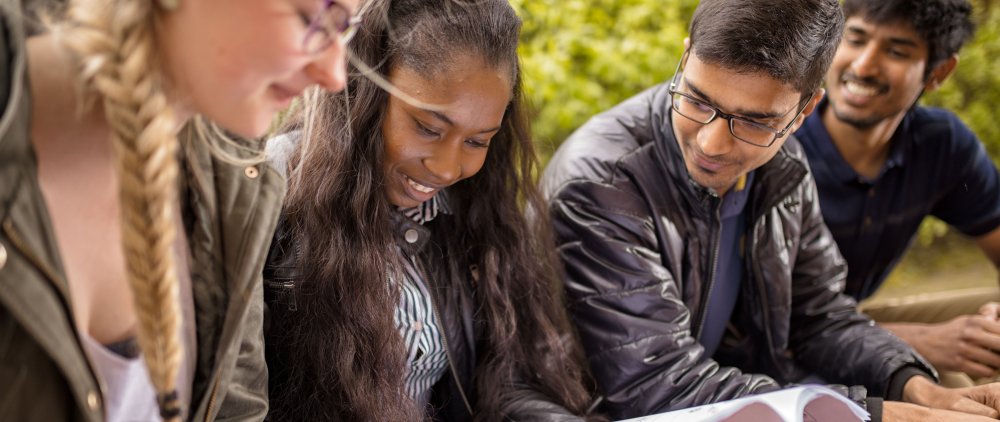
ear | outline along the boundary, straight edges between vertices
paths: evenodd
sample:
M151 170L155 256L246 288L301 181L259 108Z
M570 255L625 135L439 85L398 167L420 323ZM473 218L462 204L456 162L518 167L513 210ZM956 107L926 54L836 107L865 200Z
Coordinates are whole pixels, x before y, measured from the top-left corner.
M813 113L825 94L825 88L818 88L813 94L812 98L808 102L803 109L802 113L798 117L790 132L795 132L803 123L807 117Z
M930 92L938 89L941 85L952 73L955 69L958 63L958 55L956 54L948 58L933 69L928 78L925 84L925 91Z
M685 37L683 41L684 49L684 50L688 50L690 47L690 39L689 37Z
M812 98L809 101L805 107L800 117L803 120L814 112L816 108L825 95L825 88L818 88L813 94Z

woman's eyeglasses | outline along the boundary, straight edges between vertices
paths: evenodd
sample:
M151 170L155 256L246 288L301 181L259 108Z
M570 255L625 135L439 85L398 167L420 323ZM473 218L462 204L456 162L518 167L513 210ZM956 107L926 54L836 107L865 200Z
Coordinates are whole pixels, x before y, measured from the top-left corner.
M306 35L303 41L303 50L311 54L318 53L328 48L338 36L346 43L354 36L361 21L361 12L357 15L352 15L348 7L335 0L323 0L324 4L322 9L316 17L312 19L308 26Z

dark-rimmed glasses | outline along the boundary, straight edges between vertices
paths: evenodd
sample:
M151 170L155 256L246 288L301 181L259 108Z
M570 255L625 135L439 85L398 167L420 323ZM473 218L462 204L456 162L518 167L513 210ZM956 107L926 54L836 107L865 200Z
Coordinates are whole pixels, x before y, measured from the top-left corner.
M323 0L323 8L309 23L306 35L303 40L303 50L308 53L313 54L323 51L329 47L338 35L346 44L354 36L361 21L361 13L355 16L352 15L348 7L335 0Z
M771 146L776 139L784 136L791 128L814 95L812 94L804 98L797 107L798 111L795 116L784 128L779 130L758 122L742 117L723 112L716 107L690 95L678 91L679 83L683 73L683 65L688 57L689 51L685 51L671 80L668 90L671 95L672 109L685 118L704 125L710 124L717 116L728 120L730 132L735 138L752 145L766 148Z

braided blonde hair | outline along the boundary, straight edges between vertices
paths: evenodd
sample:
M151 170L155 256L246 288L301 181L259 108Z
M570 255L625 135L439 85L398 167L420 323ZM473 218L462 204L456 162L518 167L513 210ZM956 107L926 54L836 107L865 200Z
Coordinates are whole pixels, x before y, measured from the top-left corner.
M156 390L161 416L166 420L178 420L182 412L177 391L177 377L182 362L183 350L180 338L181 319L178 282L173 251L175 236L174 206L177 194L178 160L177 121L164 93L155 40L155 5L152 0L70 0L64 20L57 25L57 34L79 61L81 82L85 94L102 106L109 126L116 156L121 210L122 240L128 283L131 289L138 321L138 340L152 383Z

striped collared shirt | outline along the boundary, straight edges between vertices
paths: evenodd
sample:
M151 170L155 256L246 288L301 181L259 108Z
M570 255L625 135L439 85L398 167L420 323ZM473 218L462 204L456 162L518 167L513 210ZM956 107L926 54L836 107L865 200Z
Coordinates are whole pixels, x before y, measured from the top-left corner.
M391 276L394 283L399 283L400 299L394 318L397 327L403 339L407 355L406 359L408 371L405 377L405 387L408 394L419 405L426 405L429 401L432 386L438 382L448 369L448 357L440 324L435 314L432 298L427 286L426 275L419 257L407 254L403 248L396 247L404 267L398 274L402 280L396 280L396 276ZM399 210L407 217L421 225L436 217L439 212L451 213L442 195L438 195L417 207Z

